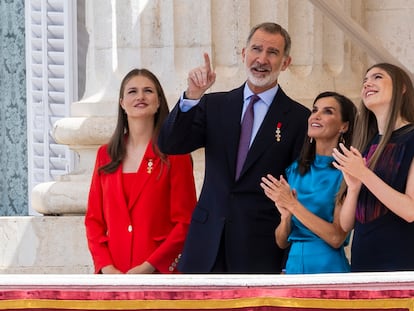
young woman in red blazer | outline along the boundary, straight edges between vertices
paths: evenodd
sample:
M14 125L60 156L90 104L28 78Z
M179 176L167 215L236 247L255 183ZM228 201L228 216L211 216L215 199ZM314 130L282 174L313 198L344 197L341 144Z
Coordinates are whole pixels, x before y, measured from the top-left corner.
M154 74L145 69L133 69L124 77L120 88L118 118L116 129L108 144L101 146L98 151L90 189L85 221L88 243L95 267L95 273L170 273L177 272L176 268L188 229L193 209L196 203L196 194L191 157L189 154L173 156L168 156L160 152L156 144L160 128L169 111L166 99L160 83Z

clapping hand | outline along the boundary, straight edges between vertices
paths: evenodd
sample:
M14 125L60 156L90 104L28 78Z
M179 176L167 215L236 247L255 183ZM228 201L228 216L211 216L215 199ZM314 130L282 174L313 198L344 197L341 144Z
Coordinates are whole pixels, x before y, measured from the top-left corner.
M265 195L273 201L274 201L276 206L280 213L282 218L289 217L293 214L290 212L289 207L293 205L292 202L297 200L296 197L296 192L293 190L291 190L289 185L282 175L281 175L279 180L272 176L269 173L266 177L262 177L262 181L260 185L264 190Z
M366 163L366 159L362 157L361 153L355 148L351 146L349 150L346 146L341 143L339 146L340 150L338 148L334 148L333 155L335 162L333 162L333 166L343 172L344 179L349 189L359 189L361 185L361 177L364 173L367 168Z

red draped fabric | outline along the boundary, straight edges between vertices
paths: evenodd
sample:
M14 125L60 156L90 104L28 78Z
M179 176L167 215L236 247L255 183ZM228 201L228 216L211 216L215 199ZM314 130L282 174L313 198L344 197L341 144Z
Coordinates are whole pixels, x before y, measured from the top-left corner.
M76 289L66 288L14 289L10 290L4 289L0 292L0 310L119 310L256 310L313 310L404 310L413 311L414 301L414 289L398 290L392 290L334 289L325 289L299 288L287 289L259 287L250 288L190 288L186 287L166 288L161 287L128 289L123 287L108 289L92 288Z
M202 277L193 282L191 277L188 278L188 286L176 281L181 279L179 275L164 281L163 276L155 276L156 283L149 285L141 282L138 276L132 279L113 278L108 279L91 276L92 282L76 282L76 278L69 285L63 277L60 285L58 276L51 282L44 282L42 278L32 280L27 276L30 282L13 283L13 277L8 281L0 282L0 310L147 310L218 310L260 311L273 310L290 311L297 310L306 311L329 310L363 310L414 311L414 278L410 281L391 282L390 280L382 281L381 276L374 279L354 283L350 281L343 283L334 283L328 278L325 283L321 282L309 285L309 279L301 284L299 275L297 283L287 283L285 278L278 276L270 276L270 278L280 278L278 282L259 281L265 276L256 276L258 281L254 281L254 276L246 277L245 285L240 285L245 278L239 275L238 285L221 284L226 277L221 276L220 282L214 284L215 278L204 276L210 279L210 285L206 285ZM135 282L115 282L117 280L132 280ZM114 280L113 284L107 284Z

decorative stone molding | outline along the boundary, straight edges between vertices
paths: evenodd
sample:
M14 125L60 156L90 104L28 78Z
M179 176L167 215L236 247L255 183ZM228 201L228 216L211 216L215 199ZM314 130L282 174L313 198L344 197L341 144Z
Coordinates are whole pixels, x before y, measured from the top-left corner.
M75 170L69 174L63 176L57 181L42 183L34 187L32 194L32 206L38 212L45 215L63 215L84 214L86 210L86 206L88 191L90 184L90 179L94 165L97 147L107 142L114 128L116 121L114 117L75 117L71 118L65 118L56 122L52 133L56 142L68 145L79 157Z

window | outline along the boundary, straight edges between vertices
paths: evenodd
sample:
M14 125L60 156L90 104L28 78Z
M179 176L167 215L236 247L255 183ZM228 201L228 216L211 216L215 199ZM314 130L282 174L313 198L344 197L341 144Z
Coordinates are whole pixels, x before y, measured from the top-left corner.
M57 144L51 135L53 125L58 119L70 116L70 104L77 99L77 73L76 24L76 1L68 0L25 0L26 20L26 65L28 124L28 181L29 201L31 203L31 192L34 186L40 183L56 180L60 176L68 173L73 169L75 158L74 154L67 146ZM29 203L29 215L35 213Z

